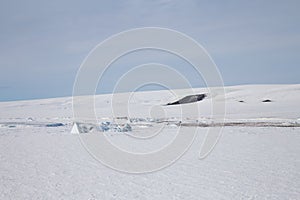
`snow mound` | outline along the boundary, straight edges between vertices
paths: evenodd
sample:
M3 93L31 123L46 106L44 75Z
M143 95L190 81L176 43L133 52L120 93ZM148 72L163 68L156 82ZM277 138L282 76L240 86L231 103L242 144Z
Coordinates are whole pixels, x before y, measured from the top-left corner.
M99 127L100 131L105 132L105 131L122 132L128 132L132 131L132 127L127 123L123 124L117 124L109 122L102 122Z
M85 123L81 123L75 122L77 123L74 123L72 128L71 133L77 134L78 133L83 133L102 132L128 132L132 131L132 127L127 123L123 124L119 124L108 122L101 122L100 125Z

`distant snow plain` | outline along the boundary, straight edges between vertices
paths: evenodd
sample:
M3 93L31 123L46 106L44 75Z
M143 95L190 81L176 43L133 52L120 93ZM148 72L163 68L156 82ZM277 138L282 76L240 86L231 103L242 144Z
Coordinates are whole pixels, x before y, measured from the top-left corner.
M81 144L78 135L70 133L73 126L72 97L0 103L0 199L91 199L195 199L291 199L296 200L300 198L300 85L244 85L225 87L226 111L225 126L222 131L222 136L213 151L203 160L198 160L199 150L206 133L213 121L211 117L211 98L218 98L209 94L208 90L204 88L195 89L196 93L205 93L209 96L202 101L196 103L201 116L192 116L182 119L180 113L181 108L189 109L192 104L162 106L177 99L168 91L157 91L137 92L132 94L129 102L122 102L122 94L115 94L115 105L120 108L125 107L130 111L130 116L117 115L113 113L111 105L112 95L97 95L95 99L96 111L99 122L113 122L119 119L125 120L132 127L131 131L125 133L109 130L98 134L106 134L112 143L129 151L148 152L162 147L170 141L174 136L178 127L182 125L185 132L189 134L192 126L197 126L197 137L189 150L175 164L156 172L136 175L123 173L111 169L103 165L92 157ZM157 130L161 130L158 134L146 140L136 140L129 135L140 136ZM182 96L189 95L186 90L178 90Z

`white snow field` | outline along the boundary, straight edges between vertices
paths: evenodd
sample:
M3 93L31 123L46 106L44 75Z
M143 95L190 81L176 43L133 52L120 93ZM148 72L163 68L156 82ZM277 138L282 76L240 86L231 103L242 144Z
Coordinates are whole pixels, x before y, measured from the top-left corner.
M197 126L197 137L189 150L176 162L170 166L156 172L135 175L116 171L105 166L91 156L81 144L78 134L71 134L73 124L72 111L72 98L63 98L9 102L0 102L0 200L53 199L91 199L190 199L257 199L300 200L300 85L246 85L240 86L226 87L226 119L221 138L209 156L202 160L198 159L199 151L208 129L217 126L210 117L211 103L211 98L218 98L205 89L196 89L197 93L204 93L208 95L204 100L190 104L163 106L177 100L169 91L137 92L131 96L129 103L122 101L124 94L118 94L114 96L114 107L121 110L128 107L130 115L123 115L121 111L113 114L111 110L111 95L97 95L96 100L96 111L99 121L97 134L106 134L110 141L119 147L133 152L148 152L163 147L175 136L178 126L182 125L183 130L188 134ZM186 118L180 118L180 108L188 108L196 103L199 109L200 117L192 115ZM183 97L191 94L184 90L179 90ZM126 124L126 129L118 126L119 121ZM161 132L155 136L150 134L162 128ZM84 134L83 127L80 134ZM93 131L87 128L86 132ZM133 137L143 137L139 139Z

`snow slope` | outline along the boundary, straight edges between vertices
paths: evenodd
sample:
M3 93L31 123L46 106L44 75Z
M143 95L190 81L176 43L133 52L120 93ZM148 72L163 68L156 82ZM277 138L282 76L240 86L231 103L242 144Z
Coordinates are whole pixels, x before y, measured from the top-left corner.
M300 193L300 109L299 105L300 95L300 85L247 85L240 86L226 87L226 113L225 126L222 137L211 154L204 160L198 160L199 150L207 130L213 121L211 117L211 97L219 98L203 88L195 89L198 94L204 93L209 95L204 100L193 104L186 104L179 106L162 106L190 94L185 90L177 91L183 96L177 97L167 91L138 92L131 95L128 102L124 101L126 94L108 95L97 95L95 103L96 111L99 122L121 122L125 121L132 126L132 131L125 133L109 131L99 134L107 134L111 142L119 147L129 151L148 152L162 147L175 136L178 123L187 124L182 128L188 135L191 130L191 126L199 126L196 139L191 147L182 158L169 167L154 173L135 175L117 172L103 165L94 159L81 145L78 135L70 133L73 125L72 116L72 98L63 98L10 102L0 102L0 199L140 199L295 199L299 199ZM192 115L182 119L180 109L192 109L195 104L199 107L200 117ZM158 135L152 136L153 131L160 130L163 125L164 129ZM142 140L135 139L129 135L147 138ZM111 107L112 100L115 110L113 114ZM129 109L129 114L125 113L124 108ZM262 102L268 99L272 102Z

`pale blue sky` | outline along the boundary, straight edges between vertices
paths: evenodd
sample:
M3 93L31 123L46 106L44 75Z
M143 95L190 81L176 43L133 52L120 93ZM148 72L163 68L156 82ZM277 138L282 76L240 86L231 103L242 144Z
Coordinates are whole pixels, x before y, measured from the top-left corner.
M68 96L72 95L72 88L76 73L81 63L90 50L101 41L114 34L128 29L149 26L156 26L174 29L182 32L192 37L205 47L212 57L221 71L225 85L250 84L300 83L300 11L300 1L269 1L265 0L253 1L198 1L164 0L142 1L29 1L10 1L0 1L0 93L0 101ZM98 92L110 92L114 82L123 73L118 68L125 65L129 68L136 63L135 58L142 57L137 55L120 63L110 70L111 75L107 79L106 84L100 88ZM178 70L183 69L195 88L202 85L202 81L197 79L185 64L171 58L166 62Z

